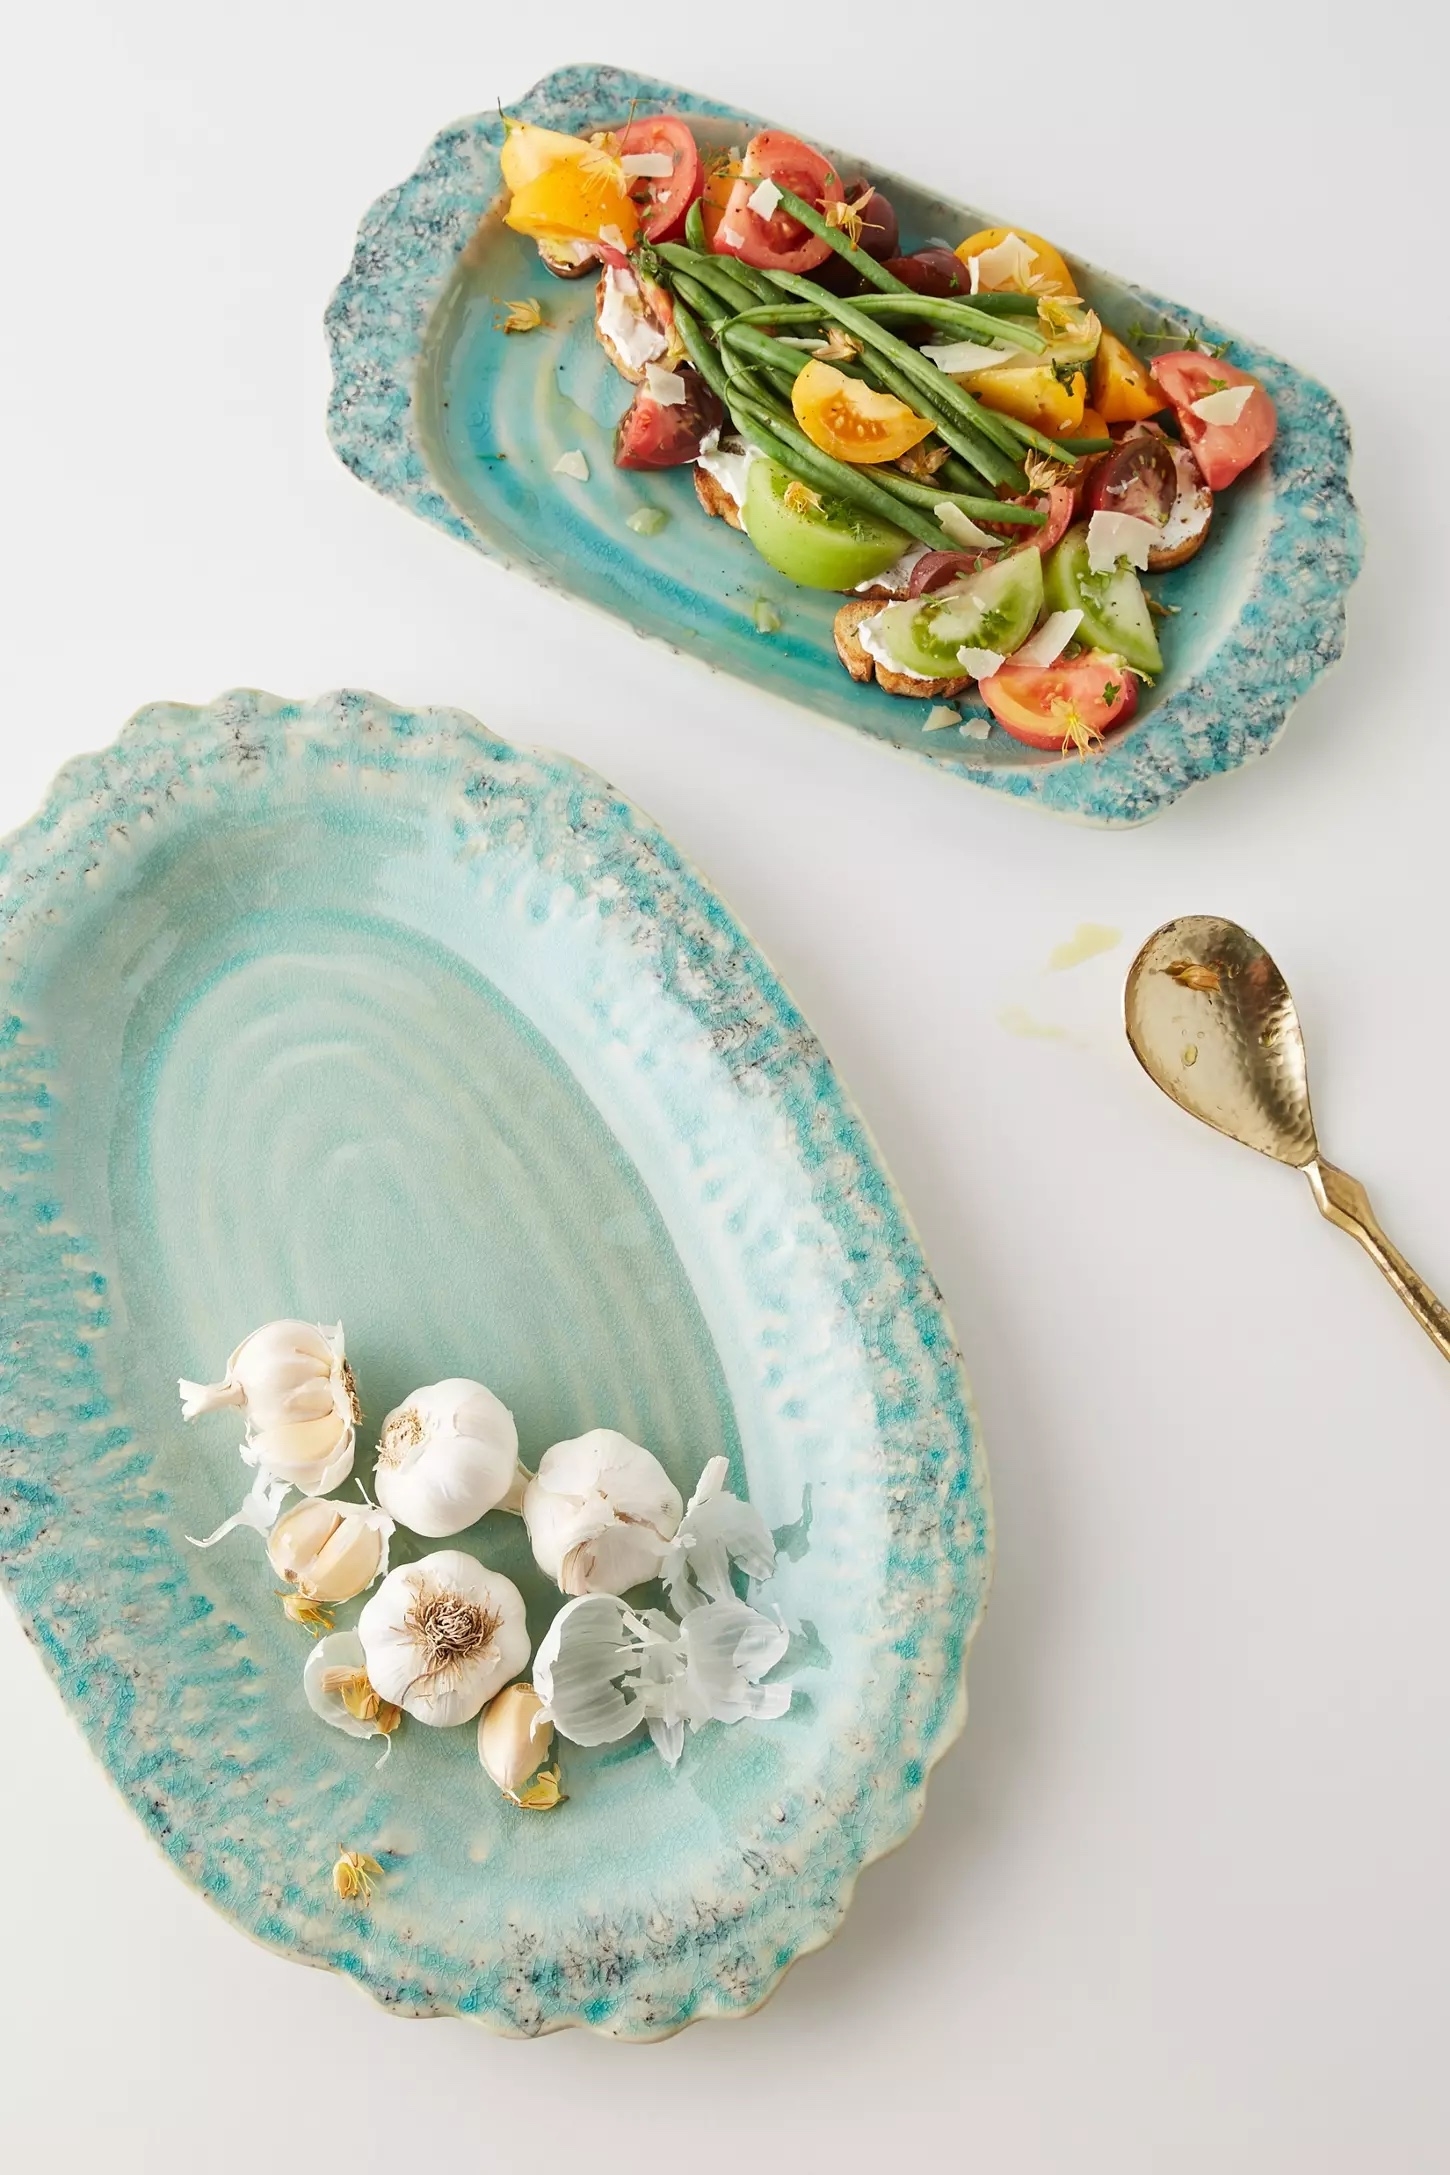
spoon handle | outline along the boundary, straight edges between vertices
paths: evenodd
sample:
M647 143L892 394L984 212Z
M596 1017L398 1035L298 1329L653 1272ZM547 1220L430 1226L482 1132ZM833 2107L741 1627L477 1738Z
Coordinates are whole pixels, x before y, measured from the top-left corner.
M1304 1166L1320 1212L1330 1221L1354 1237L1366 1251L1443 1356L1450 1360L1450 1312L1389 1240L1375 1216L1362 1183L1320 1158Z

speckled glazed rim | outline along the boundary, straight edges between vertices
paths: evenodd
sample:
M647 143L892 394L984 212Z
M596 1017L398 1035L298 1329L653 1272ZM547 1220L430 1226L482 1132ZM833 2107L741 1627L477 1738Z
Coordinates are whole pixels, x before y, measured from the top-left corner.
M985 1604L993 1549L987 1473L959 1352L913 1230L859 1116L781 983L728 910L649 818L568 757L508 747L459 712L405 712L368 693L342 692L307 705L240 690L202 709L162 704L140 711L109 750L67 764L38 814L0 849L0 1284L10 1325L0 1344L0 1582L111 1778L181 1875L240 1929L295 1959L342 1972L397 2014L469 2016L516 2036L583 2024L611 2037L662 2038L703 2015L744 2015L764 2001L791 1963L836 1932L862 1868L902 1842L920 1820L929 1772L965 1723L965 1657ZM57 933L75 907L190 825L339 790L417 799L462 861L532 872L539 894L588 910L651 1002L669 1006L672 1043L716 1083L708 1092L751 1103L749 1138L777 1141L840 1269L842 1326L861 1345L870 1456L852 1466L852 1487L880 1500L882 1620L871 1647L879 1700L838 1763L745 1824L705 1865L696 1903L661 1935L658 1921L622 1904L613 1920L581 1915L568 1961L479 1951L479 1934L420 1925L406 1942L319 1890L315 1865L302 1872L280 1802L291 1795L285 1749L255 1719L255 1671L203 1592L167 1518L163 1447L134 1431L108 1389L113 1297L101 1237L77 1226L65 1202L63 1083L36 1022ZM193 1676L207 1687L195 1722L175 1694ZM113 1539L99 1577L96 1535Z
M1006 767L961 754L881 743L916 761L1083 821L1120 827L1148 820L1199 780L1239 767L1274 744L1296 702L1343 651L1346 593L1359 571L1362 535L1348 480L1350 436L1342 410L1326 388L1251 342L1232 336L1236 355L1266 382L1278 405L1280 430L1273 457L1273 515L1256 581L1206 668L1091 758ZM438 486L422 450L412 393L425 333L463 248L499 192L502 122L496 113L462 119L436 136L412 177L377 200L362 221L351 265L326 309L326 329L334 372L327 427L337 455L362 481L464 542L550 588L564 585L518 562L465 521ZM509 109L517 119L576 133L601 113L660 108L760 125L740 110L631 72L587 63L554 72ZM1196 325L1215 344L1231 335L1181 306L1137 288L1130 291L1145 313ZM778 693L796 700L784 675Z

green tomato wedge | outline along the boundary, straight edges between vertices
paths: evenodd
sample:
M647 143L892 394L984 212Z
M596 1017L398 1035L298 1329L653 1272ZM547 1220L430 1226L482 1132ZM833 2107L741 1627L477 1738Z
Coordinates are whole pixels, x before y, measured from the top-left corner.
M885 570L904 552L911 538L905 533L827 493L816 493L814 503L797 490L798 505L785 502L792 477L764 457L750 463L743 513L749 541L772 567L802 586L827 590L850 590Z
M1044 579L1047 604L1051 610L1081 610L1083 617L1076 636L1081 643L1121 656L1127 664L1143 674L1156 675L1162 670L1162 657L1147 600L1134 570L1125 563L1102 575L1090 572L1086 523L1072 527L1048 556Z
M963 669L957 653L963 646L1009 654L1028 638L1041 611L1044 597L1041 554L1031 546L984 566L963 580L924 598L887 605L874 623L877 638L903 670L934 678L959 677Z

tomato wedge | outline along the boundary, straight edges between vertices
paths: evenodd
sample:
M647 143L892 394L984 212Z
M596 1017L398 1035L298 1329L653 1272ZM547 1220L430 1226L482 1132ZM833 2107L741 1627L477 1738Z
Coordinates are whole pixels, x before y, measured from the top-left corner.
M752 208L750 200L761 180L771 180L815 207L824 209L844 201L840 177L819 151L781 130L765 130L751 140L711 245L716 253L733 255L760 268L805 273L822 264L832 253L831 245L778 207L767 219Z
M1096 650L1046 667L1015 662L1010 656L997 672L979 682L978 691L1006 732L1029 746L1050 751L1087 753L1108 730L1126 724L1136 709L1137 683L1120 658Z
M843 462L863 464L893 462L924 439L934 426L899 399L874 389L815 358L798 373L792 393L792 408L804 434L822 451Z
M1251 374L1196 350L1158 356L1151 366L1151 375L1173 406L1183 438L1194 453L1204 478L1212 490L1223 489L1273 443L1277 427L1276 411L1271 397ZM1210 421L1192 412L1194 403L1218 393L1248 387L1250 395L1233 422Z
M626 469L659 469L683 465L697 459L704 437L723 423L723 412L715 394L687 364L677 372L686 385L686 401L664 406L642 386L616 429L614 465Z
M633 120L619 135L621 160L636 156L668 157L672 163L669 175L627 176L628 189L640 212L643 235L651 242L674 240L682 234L689 208L704 188L703 164L694 137L685 123L672 115L659 115Z

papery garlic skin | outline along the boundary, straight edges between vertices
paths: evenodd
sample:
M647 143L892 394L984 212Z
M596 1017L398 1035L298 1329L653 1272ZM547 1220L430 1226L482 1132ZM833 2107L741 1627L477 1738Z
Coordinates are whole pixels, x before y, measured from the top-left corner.
M313 1712L331 1726L353 1737L364 1738L390 1734L378 1720L359 1717L350 1711L340 1691L325 1688L324 1679L338 1671L365 1672L366 1666L362 1643L356 1631L334 1632L318 1640L307 1658L302 1677L304 1694Z
M654 1455L615 1430L597 1429L557 1444L546 1451L523 1496L522 1510L537 1563L564 1593L574 1596L624 1592L657 1575L664 1553L679 1525L683 1509L682 1498Z
M736 1599L731 1579L731 1565L736 1563L754 1585L771 1578L777 1561L774 1541L759 1512L727 1490L728 1460L719 1455L708 1461L661 1563L660 1574L668 1590L672 1607L682 1619L708 1600L723 1602Z
M554 1735L553 1723L543 1714L543 1702L532 1685L516 1682L498 1693L480 1713L478 1729L478 1754L485 1771L503 1794L517 1801L519 1794L548 1758Z
M459 1550L440 1551L392 1570L363 1608L357 1624L370 1679L378 1694L430 1726L450 1726L471 1720L489 1698L526 1666L530 1651L523 1598L512 1582Z
M519 1478L517 1430L510 1410L484 1384L465 1378L451 1378L415 1391L388 1415L381 1428L374 1485L381 1505L402 1525L424 1537L441 1538L457 1534L509 1499Z
M269 1533L267 1552L274 1571L314 1601L334 1605L350 1601L387 1573L389 1542L396 1525L385 1512L366 1503L355 1504L308 1497L282 1513Z

